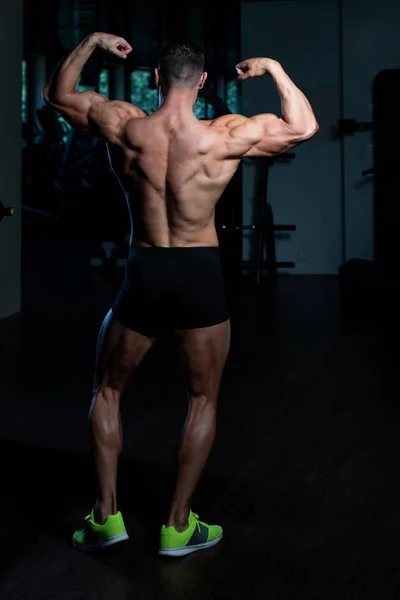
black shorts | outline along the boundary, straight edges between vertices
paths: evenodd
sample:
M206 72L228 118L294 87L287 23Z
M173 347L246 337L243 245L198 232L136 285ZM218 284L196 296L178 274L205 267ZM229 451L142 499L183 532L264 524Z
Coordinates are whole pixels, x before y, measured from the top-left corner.
M155 337L174 330L183 330L207 327L222 323L228 319L221 268L219 248L215 247L132 247L129 253L124 282L112 309L114 317L126 327L150 337Z

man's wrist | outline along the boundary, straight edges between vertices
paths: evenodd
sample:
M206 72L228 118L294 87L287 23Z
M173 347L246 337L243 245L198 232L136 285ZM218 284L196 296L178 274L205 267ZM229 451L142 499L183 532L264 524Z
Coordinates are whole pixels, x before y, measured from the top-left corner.
M274 73L275 72L281 68L281 66L276 60L268 58L265 58L264 62L265 74L269 74L273 75Z
M97 32L95 32L91 34L85 39L90 46L95 48L99 44L100 38L100 34Z

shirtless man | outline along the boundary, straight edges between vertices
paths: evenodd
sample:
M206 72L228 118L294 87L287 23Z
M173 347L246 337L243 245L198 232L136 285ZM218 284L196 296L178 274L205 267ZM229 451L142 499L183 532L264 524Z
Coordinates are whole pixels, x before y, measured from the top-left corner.
M73 535L73 545L85 551L104 547L128 538L121 513L117 509L117 464L122 445L120 398L128 381L159 335L167 331L175 332L191 402L179 452L179 471L169 516L161 530L160 555L179 556L214 545L222 539L222 527L204 524L191 509L191 500L214 441L219 387L230 344L230 323L225 305L214 216L216 203L244 157L254 156L269 157L286 151L312 137L319 128L309 102L276 61L268 58L253 58L238 64L236 70L241 80L270 74L282 99L282 116L263 114L248 118L238 115L227 115L211 121L198 121L193 112L199 89L205 85L204 55L197 46L190 44L170 44L164 50L155 73L160 103L159 109L151 116L129 103L109 100L95 92L78 93L75 89L82 69L97 46L124 59L133 49L123 38L103 33L94 33L85 39L56 70L44 88L44 99L75 128L107 141L111 164L125 192L132 221L135 225L135 240L132 234L124 284L100 331L93 396L89 415L92 447L99 491L97 502L83 528Z

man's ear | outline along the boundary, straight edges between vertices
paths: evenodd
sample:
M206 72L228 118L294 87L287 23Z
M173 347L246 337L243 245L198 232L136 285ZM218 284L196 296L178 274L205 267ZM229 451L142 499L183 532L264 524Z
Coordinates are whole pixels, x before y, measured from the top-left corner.
M155 68L154 73L155 71L155 82L157 87L159 87L159 82L160 78L159 76L159 72L158 68Z
M205 83L207 78L208 74L207 72L204 72L201 77L200 83L199 85L199 89L203 89Z

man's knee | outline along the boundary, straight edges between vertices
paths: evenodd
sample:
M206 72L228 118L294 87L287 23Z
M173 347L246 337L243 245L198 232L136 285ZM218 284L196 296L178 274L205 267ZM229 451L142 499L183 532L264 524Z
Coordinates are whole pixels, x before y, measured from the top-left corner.
M216 405L216 395L210 391L206 391L202 393L190 393L190 399L192 407L196 406L199 409L205 408Z
M218 395L219 389L219 380L215 377L212 376L208 377L195 378L191 378L187 381L188 391L189 395L192 401L197 401L201 403L215 402Z
M113 386L107 385L101 385L93 391L91 407L90 406L89 418L91 418L94 409L96 405L100 404L104 406L111 407L119 408L119 405L122 391Z

